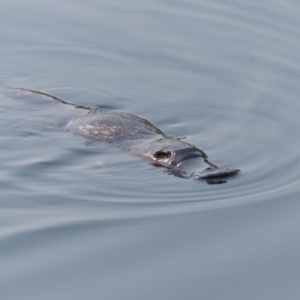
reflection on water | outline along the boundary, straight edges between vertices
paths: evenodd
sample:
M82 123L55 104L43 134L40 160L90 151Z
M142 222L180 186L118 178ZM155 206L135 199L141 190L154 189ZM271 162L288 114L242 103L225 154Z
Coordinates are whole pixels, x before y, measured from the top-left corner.
M13 0L2 3L0 14L1 47L0 86L27 87L46 92L33 95L24 91L0 97L0 185L1 189L0 206L1 221L0 238L0 299L199 299L299 299L298 237L299 233L299 117L299 18L300 6L297 2L214 1L116 1L112 4L94 0L50 3L27 0ZM187 136L182 143L195 144L214 164L243 170L236 176L224 179L207 180L208 184L195 180L182 180L168 175L168 170L141 163L140 158L107 144L87 141L66 131L69 121L84 114L91 107L108 110L114 114L119 111L149 120L171 136ZM63 105L58 101L40 101L49 94L83 105ZM152 154L160 160L168 159L169 151L162 149Z

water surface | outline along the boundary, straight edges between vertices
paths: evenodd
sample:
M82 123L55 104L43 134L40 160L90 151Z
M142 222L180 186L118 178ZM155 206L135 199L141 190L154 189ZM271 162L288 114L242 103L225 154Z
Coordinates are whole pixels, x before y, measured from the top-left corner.
M155 168L139 158L105 145L88 145L85 140L65 130L65 121L74 118L73 112L53 103L43 102L43 97L23 95L15 98L0 92L0 184L1 188L0 209L1 219L0 242L0 299L281 299L297 299L299 295L299 204L299 114L300 44L298 39L300 5L292 1L181 1L115 1L111 3L89 0L84 2L64 0L56 3L47 1L12 1L2 3L0 14L0 85L39 90L78 104L134 114L148 120L164 132L175 137L180 137L204 150L215 165L242 169L241 173L220 185L209 185L204 181L186 180L170 176L160 168Z

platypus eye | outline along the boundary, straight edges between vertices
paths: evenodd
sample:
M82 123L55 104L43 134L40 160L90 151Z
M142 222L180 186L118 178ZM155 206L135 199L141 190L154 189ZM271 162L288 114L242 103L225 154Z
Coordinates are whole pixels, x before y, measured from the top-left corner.
M153 155L154 158L159 159L163 159L171 157L171 153L172 152L168 151L158 150L160 151L156 151Z

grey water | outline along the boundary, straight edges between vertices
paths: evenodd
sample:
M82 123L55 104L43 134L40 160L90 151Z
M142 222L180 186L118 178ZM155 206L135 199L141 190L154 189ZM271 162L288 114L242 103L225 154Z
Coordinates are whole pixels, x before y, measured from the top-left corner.
M244 299L298 299L300 295L300 218L300 142L299 138L300 88L300 4L295 1L224 1L214 0L138 1L66 0L56 1L13 0L0 2L0 86L38 90L79 105L129 113L148 120L168 135L181 138L203 150L214 164L242 170L236 176L228 177L225 184L208 184L202 180L187 180L170 175L162 168L155 168L140 158L105 144L89 144L85 139L67 131L65 124L76 116L67 107L40 95L20 92L17 96L0 92L0 299L7 299Z

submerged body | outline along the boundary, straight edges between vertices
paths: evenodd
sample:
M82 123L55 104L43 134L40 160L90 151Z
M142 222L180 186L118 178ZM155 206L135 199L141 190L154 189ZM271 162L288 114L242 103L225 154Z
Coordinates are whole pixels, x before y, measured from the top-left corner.
M62 130L66 127L70 131L92 140L96 143L108 143L114 146L140 156L144 157L155 166L165 167L170 174L184 178L193 178L197 179L204 178L213 178L222 177L238 173L240 170L234 169L220 168L208 161L207 155L201 150L194 146L179 139L169 136L164 133L145 119L129 114L98 109L71 103L49 94L29 89L15 88L1 88L0 91L8 95L12 98L19 99L24 104L23 109L31 113L31 106L42 105L42 109L38 106L37 113L33 115L38 124L34 124L33 119L30 119L30 126L49 131L51 127L56 130ZM224 181L217 179L208 183L223 183ZM47 99L52 101L44 101Z
M96 141L109 143L138 155L146 157L153 165L167 168L171 174L184 178L213 178L226 176L234 174L240 171L236 169L219 168L215 165L209 162L207 156L204 152L192 145L181 140L167 135L146 120L130 114L93 109L88 112L88 113L73 120L69 123L67 128L71 131L75 133Z

